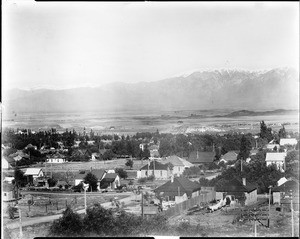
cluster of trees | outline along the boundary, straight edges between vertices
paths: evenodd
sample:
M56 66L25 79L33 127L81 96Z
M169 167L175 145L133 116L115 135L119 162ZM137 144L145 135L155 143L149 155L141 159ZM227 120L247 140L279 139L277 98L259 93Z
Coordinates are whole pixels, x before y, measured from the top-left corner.
M111 209L105 209L98 204L95 204L94 206L87 209L87 214L83 217L72 211L69 207L63 212L63 216L59 219L53 222L50 228L50 236L134 236L157 235L171 235L176 236L182 235L205 236L204 228L199 225L197 226L193 226L188 223L182 223L178 226L173 226L169 225L166 217L159 215L149 218L145 218L131 214L129 214L122 210L115 212Z
M266 151L259 151L256 155L252 157L251 161L248 163L244 163L240 161L236 161L235 167L231 167L226 169L222 171L222 174L211 180L209 180L202 178L199 181L202 186L217 186L222 187L222 185L226 184L234 178L240 179L242 178L246 178L248 182L254 183L258 185L259 193L268 192L268 188L270 185L274 186L278 183L276 182L282 177L286 175L279 170L275 165L267 166L266 167L265 158ZM243 165L241 172L241 162Z

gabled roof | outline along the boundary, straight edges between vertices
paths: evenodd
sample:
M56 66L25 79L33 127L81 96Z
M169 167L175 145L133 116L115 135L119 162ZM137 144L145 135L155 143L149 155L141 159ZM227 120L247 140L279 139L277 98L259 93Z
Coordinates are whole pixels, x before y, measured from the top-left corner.
M298 191L299 193L299 182L298 182L294 180L291 180L287 181L281 185L279 186L274 187L272 190L274 192L283 192L290 193L291 190L293 190L293 192L297 192Z
M171 182L171 180L160 186L154 190L156 193L160 193L163 192L163 195L166 196L172 196L170 197L178 196L179 193L181 197L183 195L186 193L189 197L193 192L200 190L201 189L201 185L199 183L191 181L184 177L175 177L173 182Z
M23 174L27 176L28 175L30 175L37 176L40 172L41 171L43 170L41 168L27 168L25 173Z
M228 152L221 157L223 159L227 161L235 161L237 158L238 154L234 151L230 151Z
M206 152L195 151L191 152L188 159L187 160L192 163L210 163L214 161L215 156L215 152Z
M251 183L250 183L246 181L246 185L242 185L244 184L239 180L235 178L231 180L224 186L220 187L216 187L216 192L248 192L248 193L253 191L253 190L257 189L257 187L255 184Z
M154 162L152 161L149 166L148 168L148 164L144 165L141 169L140 167L140 170L149 170L147 169L151 170L155 169L156 170L168 170L168 165L163 164L156 161Z
M284 161L286 156L286 152L267 152L266 157L266 161Z
M116 173L107 173L104 178L105 179L109 179L107 178L114 179L119 175Z
M92 169L91 171L89 170L84 171L84 173L80 173L80 172L75 175L75 179L84 179L86 175L90 172L97 177L98 180L100 181L103 177L106 172L105 170L101 169Z
M280 144L281 146L288 145L296 145L297 144L297 140L294 138L281 138L280 140Z
M175 166L189 167L193 167L194 165L186 160L179 157L175 155L171 156L169 156L165 158L164 158L160 161L164 164L171 163Z

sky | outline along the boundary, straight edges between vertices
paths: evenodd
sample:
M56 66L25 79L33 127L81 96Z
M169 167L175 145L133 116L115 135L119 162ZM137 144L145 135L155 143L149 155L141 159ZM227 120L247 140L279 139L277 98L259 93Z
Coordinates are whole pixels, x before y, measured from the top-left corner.
M280 67L295 67L298 71L299 59L299 2L293 2L222 2L163 2L109 2L38 2L14 0L2 2L2 88L7 89L16 88L25 89L48 88L61 89L88 86L99 86L112 82L123 82L156 81L194 71L199 70L227 68L231 69L262 70Z

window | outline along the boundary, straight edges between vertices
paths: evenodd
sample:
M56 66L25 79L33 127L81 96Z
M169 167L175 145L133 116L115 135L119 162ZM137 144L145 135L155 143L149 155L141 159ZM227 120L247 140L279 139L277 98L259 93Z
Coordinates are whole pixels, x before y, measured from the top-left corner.
M4 196L7 196L7 193L4 193Z

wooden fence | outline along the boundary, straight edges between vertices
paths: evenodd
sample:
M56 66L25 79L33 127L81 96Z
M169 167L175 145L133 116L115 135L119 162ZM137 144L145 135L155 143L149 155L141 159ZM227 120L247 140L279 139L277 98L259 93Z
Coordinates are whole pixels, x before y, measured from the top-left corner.
M201 192L201 194L200 195L189 199L183 202L179 203L165 211L163 211L163 214L168 217L170 217L181 214L181 212L193 207L193 206L207 203L215 199L215 191L208 191L206 192Z

